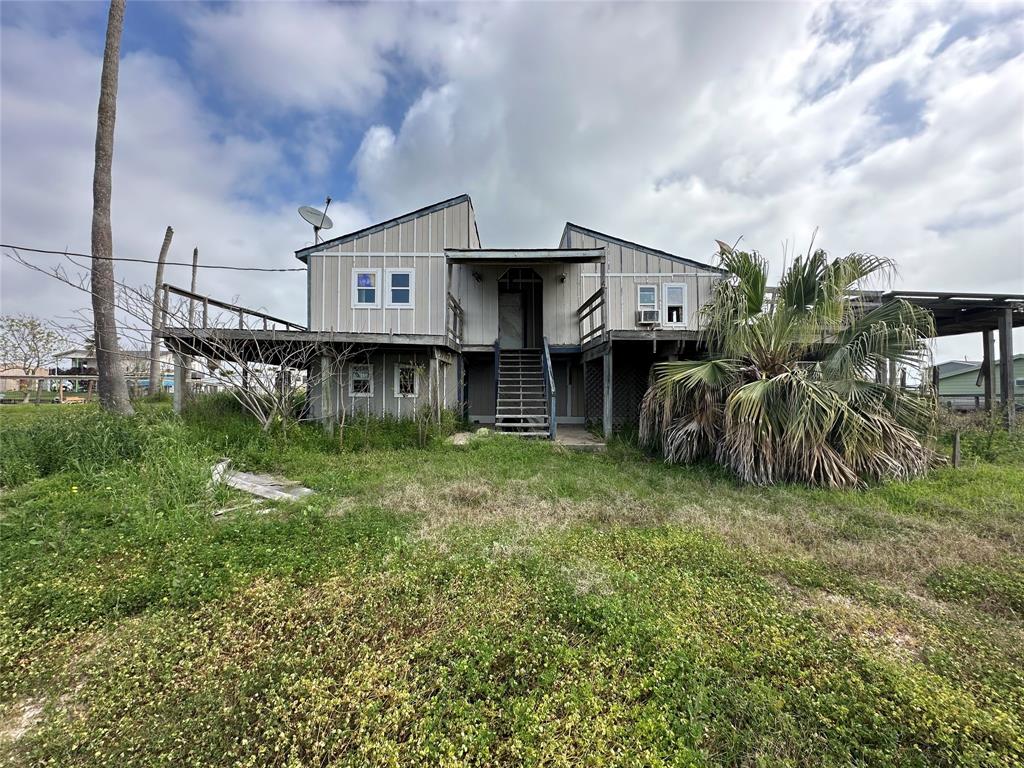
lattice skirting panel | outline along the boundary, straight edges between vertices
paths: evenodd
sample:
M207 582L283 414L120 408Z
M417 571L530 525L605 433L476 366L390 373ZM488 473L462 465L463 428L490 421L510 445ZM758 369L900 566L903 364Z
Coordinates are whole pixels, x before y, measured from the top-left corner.
M622 356L621 362L613 357L613 423L617 426L638 423L640 405L647 388L651 362L649 359ZM586 373L584 381L585 405L584 415L588 423L597 423L603 419L603 359L597 359L586 364Z

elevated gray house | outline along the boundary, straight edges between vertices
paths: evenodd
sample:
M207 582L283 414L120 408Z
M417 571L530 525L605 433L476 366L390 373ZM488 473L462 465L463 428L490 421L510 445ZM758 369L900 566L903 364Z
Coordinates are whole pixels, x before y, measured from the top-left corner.
M309 364L309 400L312 417L329 426L343 414L364 413L410 417L424 406L455 409L475 423L535 436L554 436L559 424L599 423L607 436L618 425L636 422L653 362L700 356L699 310L724 274L719 268L567 222L556 248L482 248L471 198L461 195L294 252L307 269L306 327L165 285L164 308L170 291L203 308L200 328L164 328L165 343L184 360L188 354L215 357L226 338L250 359L285 365L283 349L316 343L317 357ZM1011 327L1024 325L1024 295L899 292L864 292L861 298L869 303L903 299L930 309L936 320L937 336L982 331L986 361L994 359L994 330L999 329L1001 357L1013 359ZM237 314L237 328L209 327L205 319L211 306ZM1000 395L1012 404L1014 380L1006 371ZM986 362L986 405L993 403L991 363Z
M440 399L442 406L460 409L473 422L533 435L549 435L561 423L601 422L606 433L619 423L635 421L652 362L696 352L698 311L723 273L717 268L567 222L557 247L546 249L483 249L470 197L461 195L295 252L308 267L308 331L336 334L339 342L362 344L366 355L335 370L314 371L312 401L316 417L329 421L340 399L349 411L409 416L430 395Z

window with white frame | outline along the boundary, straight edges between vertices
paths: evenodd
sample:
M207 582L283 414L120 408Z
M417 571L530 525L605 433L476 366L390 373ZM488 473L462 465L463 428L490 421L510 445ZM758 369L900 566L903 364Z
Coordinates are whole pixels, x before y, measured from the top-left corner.
M657 310L657 290L655 285L640 285L637 289L637 310Z
M387 269L386 274L386 307L391 308L414 308L415 273L413 269Z
M686 326L688 317L687 308L687 285L683 283L665 283L663 287L663 296L664 314L663 321L665 325Z
M417 369L415 364L396 364L394 372L394 391L395 397L418 397L418 380Z
M380 307L380 285L381 269L361 269L355 268L352 273L352 306L359 308L373 308Z
M348 392L350 397L373 397L373 366L369 364L355 364L350 367Z

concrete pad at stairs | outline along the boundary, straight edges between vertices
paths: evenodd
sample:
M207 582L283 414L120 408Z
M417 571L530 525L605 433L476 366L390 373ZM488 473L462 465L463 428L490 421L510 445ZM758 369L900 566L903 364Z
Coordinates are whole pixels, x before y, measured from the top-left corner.
M556 444L571 450L583 452L601 452L606 450L606 446L603 440L587 430L581 425L563 425L559 424L557 430Z

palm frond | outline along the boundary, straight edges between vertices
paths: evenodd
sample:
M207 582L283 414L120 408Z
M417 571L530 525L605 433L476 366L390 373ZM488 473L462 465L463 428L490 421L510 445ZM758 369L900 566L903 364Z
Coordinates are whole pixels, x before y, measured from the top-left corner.
M725 395L742 375L741 363L721 358L721 360L666 362L655 365L652 372L652 382L641 404L640 421L640 442L649 447L660 447L667 460L687 463L709 454L720 434Z
M852 487L874 480L911 478L925 471L936 460L928 442L935 420L934 399L873 381L878 368L894 363L919 370L925 359L925 340L934 333L931 314L904 301L893 301L865 312L856 289L867 280L883 278L894 270L890 260L859 252L831 261L821 249L788 265L772 302L765 301L767 265L762 257L720 244L721 263L732 275L715 286L711 300L701 310L705 339L716 360L663 363L656 366L641 408L641 440L661 450L667 462L688 463L709 456L732 469L743 481L756 484L794 482L827 487Z

